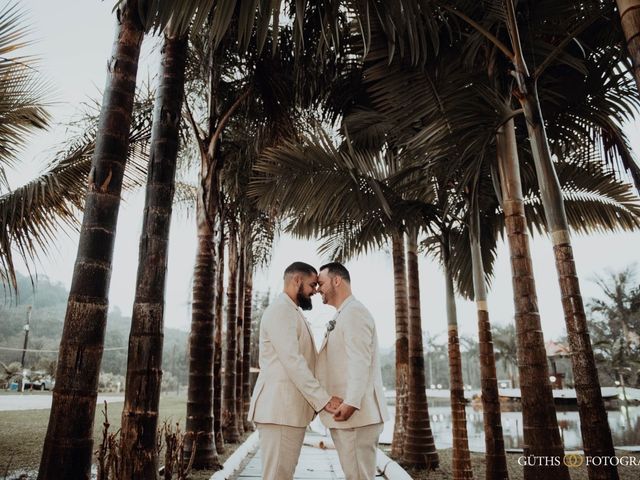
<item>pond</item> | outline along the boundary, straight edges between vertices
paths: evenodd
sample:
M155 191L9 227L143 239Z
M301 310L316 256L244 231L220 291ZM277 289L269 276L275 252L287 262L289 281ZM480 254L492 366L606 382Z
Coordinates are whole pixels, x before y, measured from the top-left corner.
M607 412L615 447L635 445L640 445L640 406L630 406L627 411L624 406ZM556 409L558 422L566 450L577 450L582 448L579 414L576 407L557 405ZM437 448L450 448L452 444L451 421L451 407L438 402L438 406L429 405L429 412L431 419L431 426ZM505 411L501 414L505 449L523 449L523 428L521 411ZM477 452L483 452L485 448L484 439L483 411L470 406L466 406L467 429L470 449ZM380 439L380 443L391 443L393 431L395 410L394 406L388 406L392 420L386 423Z

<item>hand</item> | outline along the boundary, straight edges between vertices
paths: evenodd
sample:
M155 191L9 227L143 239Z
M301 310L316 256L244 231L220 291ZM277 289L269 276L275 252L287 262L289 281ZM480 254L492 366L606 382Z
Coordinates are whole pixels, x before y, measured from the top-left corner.
M343 400L342 398L336 396L332 396L328 403L325 405L324 410L333 415L334 414L336 413L340 405L342 404Z
M354 407L345 403L342 403L336 412L333 416L334 420L339 422L342 421L347 421L353 414L357 409Z

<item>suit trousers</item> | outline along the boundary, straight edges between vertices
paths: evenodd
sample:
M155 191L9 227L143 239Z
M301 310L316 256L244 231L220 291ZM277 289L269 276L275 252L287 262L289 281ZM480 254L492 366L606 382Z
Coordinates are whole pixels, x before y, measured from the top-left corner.
M292 480L298 462L306 428L264 423L257 423L257 427L259 432L259 442L261 451L262 467L262 480Z
M373 480L376 475L376 454L379 437L383 430L384 423L378 423L361 427L343 429L335 428L330 429L331 435L337 450L341 466L344 472L346 480Z

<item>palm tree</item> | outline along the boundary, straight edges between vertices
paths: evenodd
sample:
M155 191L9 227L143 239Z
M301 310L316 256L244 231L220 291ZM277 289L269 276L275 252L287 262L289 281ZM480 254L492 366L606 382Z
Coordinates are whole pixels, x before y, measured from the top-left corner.
M224 366L225 371L224 375L221 416L223 436L225 441L229 443L234 443L238 442L240 435L236 410L236 373L238 340L237 331L237 302L238 268L239 258L236 220L232 214L227 217L228 233L228 271L226 317L226 346Z
M422 342L422 327L420 307L420 294L418 260L418 230L412 227L407 236L407 255L409 314L409 342L408 409L406 433L403 450L403 463L410 465L432 469L438 468L439 460L433 443L433 436L430 425L426 389L424 354L424 350Z
M541 68L532 76L529 72L521 45L513 0L506 0L507 20L513 52L512 61L514 65L518 91L516 96L520 103L525 117L548 228L552 241L561 291L568 337L572 353L571 357L581 420L582 438L586 456L610 456L615 454L609 425L601 394L597 371L586 322L586 317L579 285L561 190L554 167L537 91L536 79L540 74ZM589 478L618 479L617 468L613 466L596 467L590 464ZM540 351L537 361L547 363ZM563 449L558 438L558 453Z
M537 297L530 252L517 152L513 120L509 120L506 125L500 127L497 136L498 163L504 211L504 219L509 246L511 261L515 308L515 318L520 387L523 407L523 424L527 426L525 433L525 454L563 456L563 448L557 424L552 395L547 362L537 303ZM529 466L525 467L525 475L546 475L547 467ZM555 473L563 478L568 476L567 467L563 464L554 468Z
M213 400L214 436L217 453L223 453L224 449L224 441L221 422L222 386L222 342L223 320L223 302L225 262L224 253L225 250L224 207L223 201L220 206L218 223L219 227L219 235L217 247L216 258L218 269L216 273L215 285L214 330L213 389Z
M482 24L470 18L456 9L448 8L448 10L453 12L467 23L472 26L475 31L479 32L493 43L490 58L487 62L488 69L492 68L496 71L496 58L498 55L494 52L503 52L510 63L514 58L518 57L518 54L521 50L517 36L517 24L514 17L512 8L505 13L502 6L496 4L495 8L489 9L479 8L479 10L488 12L486 16L489 17L493 16L494 23L502 25L504 17L509 19L508 31L510 32L512 40L512 45L517 45L518 52L514 53L506 53L510 51L505 45L498 40L496 36L489 33L490 28L487 28L486 24ZM598 421L594 422L587 412L588 408L586 407L581 410L584 416L585 423L595 430L600 429L600 435L593 435L592 432L585 432L584 436L589 438L585 439L585 444L589 444L599 451L606 451L612 454L607 445L611 436L606 434L608 429L606 421L606 415L601 407L602 403L600 396L599 388L597 388L597 378L594 378L595 370L587 368L586 370L580 370L582 378L588 379L583 382L592 384L582 390L580 395L587 395L589 400L585 400L584 405L593 405L592 412L597 412ZM539 62L540 66L536 72L536 77L548 68L551 63L559 56L570 40L576 34L568 35L564 35L564 30L559 33L560 37L555 37L563 39L553 51L546 58ZM580 20L577 30L583 29L591 23L594 17L599 19L598 15L592 16L587 14L592 12L583 11L572 3L568 3L561 5L565 10L569 10L574 15L567 15L567 18L571 18L575 23L579 23L575 20ZM538 131L541 124L539 112L535 112L530 108L532 104L531 99L527 100L525 95L520 91L518 98L522 104L523 108L527 117L527 129L534 125L538 125ZM576 365L576 368L593 365L593 358L586 349L581 349L581 353L576 356L581 358L580 365ZM607 118L607 113L604 116L594 117L583 123L595 127L592 131L607 131L610 130L597 120L594 122L593 118ZM548 168L542 173L538 167L539 172L538 176L542 185L550 185L550 180L541 174L552 170ZM406 109L402 113L405 119L405 124L409 124L416 121L414 116L407 113ZM563 288L572 288L577 284L574 280L568 279L561 282ZM579 122L574 122L573 126L575 129L571 133L575 139L577 132L585 133L585 129L579 127ZM544 151L548 152L545 141L538 144L542 148L533 148L534 155ZM553 408L552 399L550 395L545 395L547 412ZM379 98L387 104L391 104L390 96L384 92ZM424 128L425 133L421 134L424 136L432 134L437 131L434 127ZM535 91L535 82L531 81L526 85L529 93ZM543 358L542 343L537 341L537 348L539 348L538 357ZM554 186L555 191L554 196L555 200L562 200L561 196L558 194L558 190ZM438 105L446 104L440 96L435 104ZM579 340L577 336L572 335L580 345L585 345L584 341ZM571 292L565 291L565 296L569 295L573 295L577 293L575 289ZM542 449L548 447L541 440L538 445ZM411 94L415 98L421 98L421 96L416 94L415 90L412 90ZM541 41L548 41L549 31L544 31L546 36ZM628 167L636 179L636 174L633 166ZM476 43L471 50L482 51ZM534 136L535 132L531 131L529 136L534 139L541 137ZM469 8L470 2L456 2L465 5ZM540 155L538 155L536 161L539 165L543 165L540 161ZM544 375L542 371L537 376L543 380ZM534 31L526 38L535 38ZM559 267L559 271L568 272L573 271L570 269L561 270ZM613 126L613 122L606 120L609 126ZM542 51L546 53L548 50L542 48L537 51ZM548 213L547 217L553 220L552 215ZM561 259L560 266L564 265L564 259ZM398 104L401 106L406 106L407 102ZM468 116L463 121L469 121L470 117ZM537 97L534 104L539 105ZM550 229L559 231L555 226ZM586 329L577 329L585 333ZM430 89L433 84L430 84L426 90ZM536 113L537 118L533 118L533 113ZM584 117L579 117L581 122L584 120ZM590 470L598 470L595 466ZM539 10L532 9L531 11L539 12ZM611 470L610 468L600 469L601 470ZM550 160L550 156L547 154L547 160ZM544 204L548 206L547 199ZM512 5L509 1L506 5ZM511 16L505 14L511 12ZM403 110L399 106L398 111ZM569 330L573 326L569 324ZM590 363L587 357L591 357ZM472 57L473 53L467 55ZM469 35L472 39L474 35ZM510 91L510 86L506 88ZM574 330L574 334L579 333ZM600 444L600 448L595 446ZM589 131L586 136L591 134ZM553 426L549 429L554 430ZM516 65L516 71L519 71ZM524 85L522 81L520 86ZM619 145L617 141L614 144ZM579 362L576 358L576 364ZM600 437L605 440L599 440ZM542 362L540 364L542 369ZM561 142L556 143L561 144Z
M407 426L409 401L409 315L408 292L404 235L401 231L391 234L394 278L395 320L396 331L395 354L396 412L392 444L392 456L399 458L403 457Z
M118 10L118 30L110 63L99 128L86 197L84 216L59 353L51 412L38 475L39 480L66 478L88 478L90 469L92 452L92 433L97 385L108 305L108 292L116 224L120 200L120 194L126 161L140 47L144 33L135 0L131 0ZM72 417L74 421L70 423L66 420Z
M466 479L473 478L468 440L466 420L466 401L464 397L464 384L462 372L462 363L455 296L454 283L455 257L460 257L462 252L455 250L456 238L460 236L458 217L460 206L455 194L447 191L447 185L438 184L436 190L437 194L436 207L439 213L438 217L433 223L433 232L425 241L429 253L435 256L440 262L443 268L445 277L448 341L449 374L450 382L450 397L452 417L452 428L453 444L452 467L453 477L459 479Z
M237 283L236 295L237 309L236 307L237 348L235 384L235 398L236 402L235 411L237 416L236 420L237 428L241 437L244 433L244 421L243 408L244 404L243 389L244 384L243 377L244 372L243 365L244 333L245 335L244 322L244 317L246 268L246 243L243 239L247 226L241 218L238 230L238 260Z
M470 233L469 237L473 275L473 290L477 311L478 319L479 357L481 373L481 397L483 408L486 457L486 478L499 479L508 479L508 475L501 418L494 349L487 299L487 285L481 245L481 231L480 212L477 204L471 206Z
M640 92L640 42L639 38L640 30L640 19L637 12L640 7L640 0L616 0L617 7L619 12L622 29L626 38L626 44L628 53L631 61L631 65L638 89Z
M125 396L121 427L121 450L123 455L120 475L124 478L138 478L152 480L157 479L157 441L156 437L159 399L162 375L162 364L165 280L168 252L169 233L179 141L179 128L181 115L187 47L187 36L172 36L165 34L162 56L161 82L156 99L149 161L147 189L139 255L138 274L129 342Z
M220 203L219 188L219 167L218 162L220 137L233 107L220 117L217 112L222 100L219 96L221 71L214 69L222 55L201 36L192 35L189 86L190 90L200 92L207 101L204 108L207 113L206 129L198 127L187 97L186 107L189 122L200 159L196 210L197 246L193 277L193 295L191 329L189 339L189 370L186 431L191 437L184 450L189 457L195 451L193 466L197 469L207 469L219 466L219 462L214 437L213 403L214 399L214 300L213 295L217 269L216 258L216 229L222 226L216 223Z
M251 380L250 376L251 356L252 310L253 298L253 272L254 268L252 262L251 245L245 245L244 251L246 256L245 263L246 267L245 271L244 292L243 321L244 334L243 335L243 377L242 400L243 404L242 409L242 417L244 432L255 430L253 424L248 420L247 415L250 406L251 394Z

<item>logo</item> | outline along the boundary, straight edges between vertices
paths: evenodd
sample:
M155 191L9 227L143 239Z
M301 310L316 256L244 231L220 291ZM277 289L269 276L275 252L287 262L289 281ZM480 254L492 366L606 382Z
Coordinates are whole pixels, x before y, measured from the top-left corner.
M563 460L564 465L565 465L570 468L577 468L583 465L584 461L584 457L582 455L576 454L565 454Z

